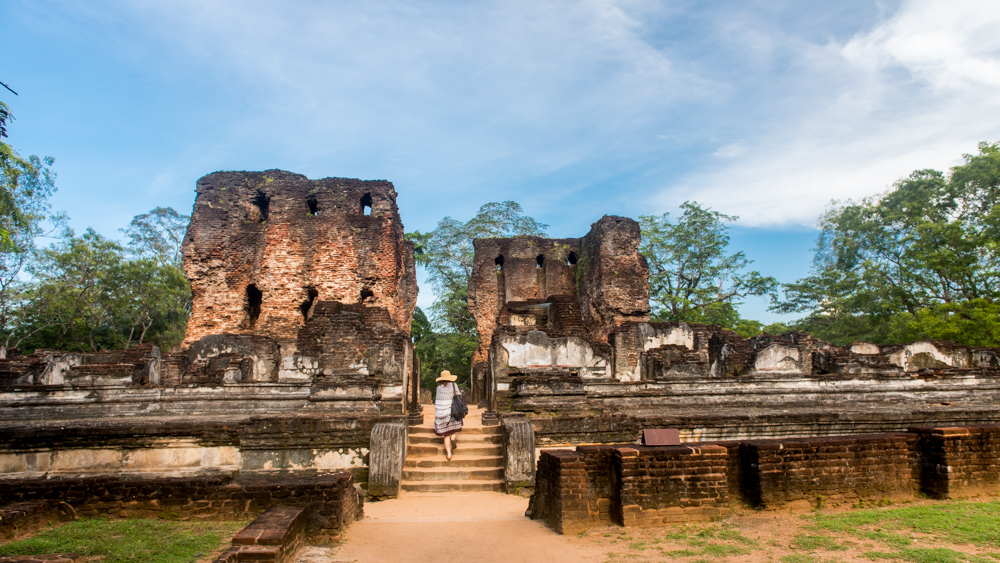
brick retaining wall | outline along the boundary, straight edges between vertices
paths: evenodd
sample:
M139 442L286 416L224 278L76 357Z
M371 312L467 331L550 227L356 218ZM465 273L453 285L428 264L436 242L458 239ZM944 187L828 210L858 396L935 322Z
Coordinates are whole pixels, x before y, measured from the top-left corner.
M885 499L900 500L913 498L915 484L911 470L910 438L902 434L873 435L749 441L740 444L740 487L743 498L753 506L764 508L780 507L799 501L805 501L815 507L824 499L855 501L862 499Z
M827 501L846 502L912 499L918 489L940 498L1000 492L1000 425L953 428L915 428L906 433L701 443L656 447L629 445L579 446L575 451L549 450L541 451L529 516L547 521L556 531L579 530L613 521L626 526L651 525L710 519L727 511L730 498L739 498L754 507L769 509L809 509Z
M253 479L238 480L222 475L185 478L164 478L142 479L111 476L64 479L25 479L0 481L0 498L9 503L26 503L30 501L47 501L52 507L71 516L158 517L164 514L180 518L225 520L251 516L275 506L295 506L306 508L306 532L313 541L339 541L341 533L362 514L362 501L354 486L351 474L344 472L275 480ZM44 511L48 507L35 507Z
M919 487L926 493L937 498L949 498L986 492L995 494L1000 488L1000 425L945 428L915 428L910 431L916 435L919 442Z
M611 479L612 498L611 507L613 520L625 526L647 526L667 523L709 520L728 510L729 498L727 480L727 449L721 446L705 445L701 446L625 447L617 448L613 453Z

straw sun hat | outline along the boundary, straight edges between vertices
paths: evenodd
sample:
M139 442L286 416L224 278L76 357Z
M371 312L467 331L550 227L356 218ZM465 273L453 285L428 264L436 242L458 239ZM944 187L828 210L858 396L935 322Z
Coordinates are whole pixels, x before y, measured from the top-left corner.
M445 370L441 372L440 377L437 378L437 382L445 381L450 382L454 382L457 380L457 376L451 374L449 370Z

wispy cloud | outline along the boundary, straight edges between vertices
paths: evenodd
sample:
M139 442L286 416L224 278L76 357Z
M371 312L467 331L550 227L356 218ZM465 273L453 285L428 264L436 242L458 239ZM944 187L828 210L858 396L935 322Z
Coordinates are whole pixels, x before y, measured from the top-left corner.
M680 200L695 198L719 210L741 215L743 225L812 225L830 199L858 198L886 191L893 181L915 169L952 167L962 153L975 151L976 141L1000 139L1000 123L995 118L1000 108L1000 3L943 3L931 1L908 1L878 24L842 42L799 45L800 51L790 63L794 73L769 77L788 89L772 102L785 109L785 115L773 115L773 121L759 124L759 133L744 129L746 150L736 155L729 144L716 149L715 155L731 157L720 167L696 169L677 183L665 186L658 199L665 208ZM816 93L815 85L824 85L829 91Z

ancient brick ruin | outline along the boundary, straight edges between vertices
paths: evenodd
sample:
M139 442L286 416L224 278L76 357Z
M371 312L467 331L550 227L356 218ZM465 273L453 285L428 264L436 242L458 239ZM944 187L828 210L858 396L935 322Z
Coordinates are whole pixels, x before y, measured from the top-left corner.
M401 412L412 359L410 326L417 296L412 243L405 242L393 187L389 182L332 178L314 180L279 170L258 173L216 173L200 179L190 227L183 245L184 264L193 292L192 311L183 345L190 363L177 375L183 381L307 383L332 388L390 411Z
M421 419L410 325L417 297L412 243L405 242L392 183L331 178L316 180L274 169L266 172L219 172L201 179L182 255L193 293L192 313L183 344L166 353L151 345L89 354L44 350L0 360L0 491L34 491L8 510L14 519L42 521L56 510L50 500L70 495L84 512L113 514L127 506L152 511L164 495L193 514L231 515L237 500L274 511L231 550L233 554L282 551L254 542L268 534L281 537L285 551L299 544L290 534L312 521L332 537L347 525L358 504L353 484L371 484L374 497L406 490L406 471L415 474L416 452L432 467L440 440L413 427ZM562 530L605 520L656 524L713 518L734 498L764 507L865 490L866 482L887 484L871 495L910 495L917 489L942 497L960 491L995 491L1000 412L1000 350L930 341L880 346L863 342L840 348L801 333L746 339L713 325L650 321L646 260L639 254L640 226L630 219L605 215L580 239L525 237L477 240L468 301L482 340L472 359L473 400L483 406L480 457L490 457L490 486L520 493L536 487L535 513ZM685 444L657 449L638 445L644 429L674 429ZM583 445L575 451L542 454L536 470L537 449ZM691 489L670 489L661 481L669 473ZM318 512L303 511L315 495L323 496ZM789 481L785 475L809 475L805 481Z
M819 507L912 500L918 492L939 500L978 494L995 495L1000 488L1000 425L945 428L918 427L902 433L738 441L660 446L627 445L579 446L574 450L543 450L538 463L535 492L529 510L530 517L547 521L559 533L571 533L611 523L627 526L649 526L710 520L729 512L731 499L765 511L779 509L805 512Z
M475 266L469 288L469 305L482 338L472 362L479 399L499 415L523 413L531 420L539 445L634 442L644 428L678 428L684 440L757 438L901 431L918 424L954 426L1000 421L995 405L1000 401L1000 349L958 346L942 342L925 341L902 345L855 344L843 349L801 333L745 339L717 326L678 322L650 322L646 262L639 252L639 225L631 219L605 216L581 239L508 238L475 240Z

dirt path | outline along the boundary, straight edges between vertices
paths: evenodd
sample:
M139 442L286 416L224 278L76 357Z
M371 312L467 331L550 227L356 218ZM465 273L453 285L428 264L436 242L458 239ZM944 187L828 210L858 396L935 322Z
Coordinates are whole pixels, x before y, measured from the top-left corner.
M437 494L406 493L399 498L365 505L365 518L350 527L341 544L332 548L306 548L297 559L302 563L334 563L391 561L399 563L451 560L474 561L478 563L534 561L550 562L563 561L597 562L606 560L607 549L595 544L581 542L574 536L568 537L557 534L540 522L530 520L524 516L528 499L499 493L482 492Z

